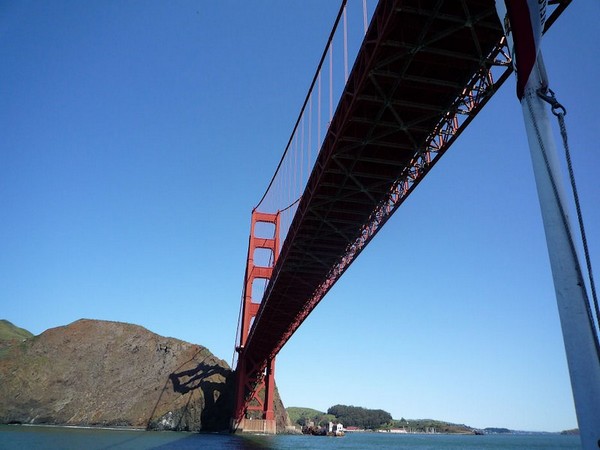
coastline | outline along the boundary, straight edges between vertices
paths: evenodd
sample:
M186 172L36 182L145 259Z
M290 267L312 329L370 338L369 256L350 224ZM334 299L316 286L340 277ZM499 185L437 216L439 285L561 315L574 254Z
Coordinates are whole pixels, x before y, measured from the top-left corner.
M160 431L158 430L148 430L143 427L123 426L119 427L113 426L104 426L82 425L76 425L46 424L24 423L11 423L9 424L0 424L0 425L20 427L32 427L55 428L77 429L100 430L125 431Z

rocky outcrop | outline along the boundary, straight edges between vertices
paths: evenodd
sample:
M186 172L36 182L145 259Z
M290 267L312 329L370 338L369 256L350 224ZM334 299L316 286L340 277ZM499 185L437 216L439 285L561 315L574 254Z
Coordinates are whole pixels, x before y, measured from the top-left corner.
M233 405L233 378L231 370L227 364L210 353L205 347L157 335L139 326L124 323L89 320L79 320L67 326L50 329L40 335L19 341L14 340L0 350L0 423L34 423L91 426L127 426L154 429L200 431L219 431L228 429ZM277 399L279 413L286 414L281 401Z

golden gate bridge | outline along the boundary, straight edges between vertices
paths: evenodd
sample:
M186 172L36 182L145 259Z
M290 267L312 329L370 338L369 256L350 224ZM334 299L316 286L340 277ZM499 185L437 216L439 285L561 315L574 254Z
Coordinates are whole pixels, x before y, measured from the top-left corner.
M370 241L460 135L513 71L511 52L493 0L429 1L382 0L370 11L366 1L352 3L343 0L300 112L280 161L263 195L252 212L247 261L236 343L237 394L232 429L274 434L276 427L273 405L275 357L291 336ZM571 0L549 1L544 31L548 30L569 4ZM361 27L348 27L350 13L359 16Z

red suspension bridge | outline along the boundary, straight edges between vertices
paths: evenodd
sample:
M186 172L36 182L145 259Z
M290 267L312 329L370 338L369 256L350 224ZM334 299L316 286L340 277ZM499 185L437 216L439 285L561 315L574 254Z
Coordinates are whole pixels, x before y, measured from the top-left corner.
M512 66L502 26L498 18L494 0L441 0L424 2L415 0L381 0L373 9L363 0L362 4L343 1L304 103L282 158L264 195L252 212L248 256L236 346L237 354L237 390L233 429L274 433L276 427L273 409L274 365L276 355L328 291L439 159L444 154L511 73ZM545 28L549 28L571 1L552 1ZM360 30L350 30L348 16L352 13L359 17ZM348 62L351 54L357 55L350 71Z

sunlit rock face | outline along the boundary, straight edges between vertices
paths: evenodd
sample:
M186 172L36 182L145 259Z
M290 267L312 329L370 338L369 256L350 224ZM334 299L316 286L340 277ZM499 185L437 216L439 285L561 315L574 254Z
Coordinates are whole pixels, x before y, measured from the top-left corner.
M124 323L89 320L79 320L69 325L48 330L40 335L22 340L2 341L0 352L0 423L15 423L59 424L89 426L127 426L157 429L198 431L203 430L223 430L228 429L233 397L232 371L226 363L213 355L204 347L175 339L162 337L139 326Z

